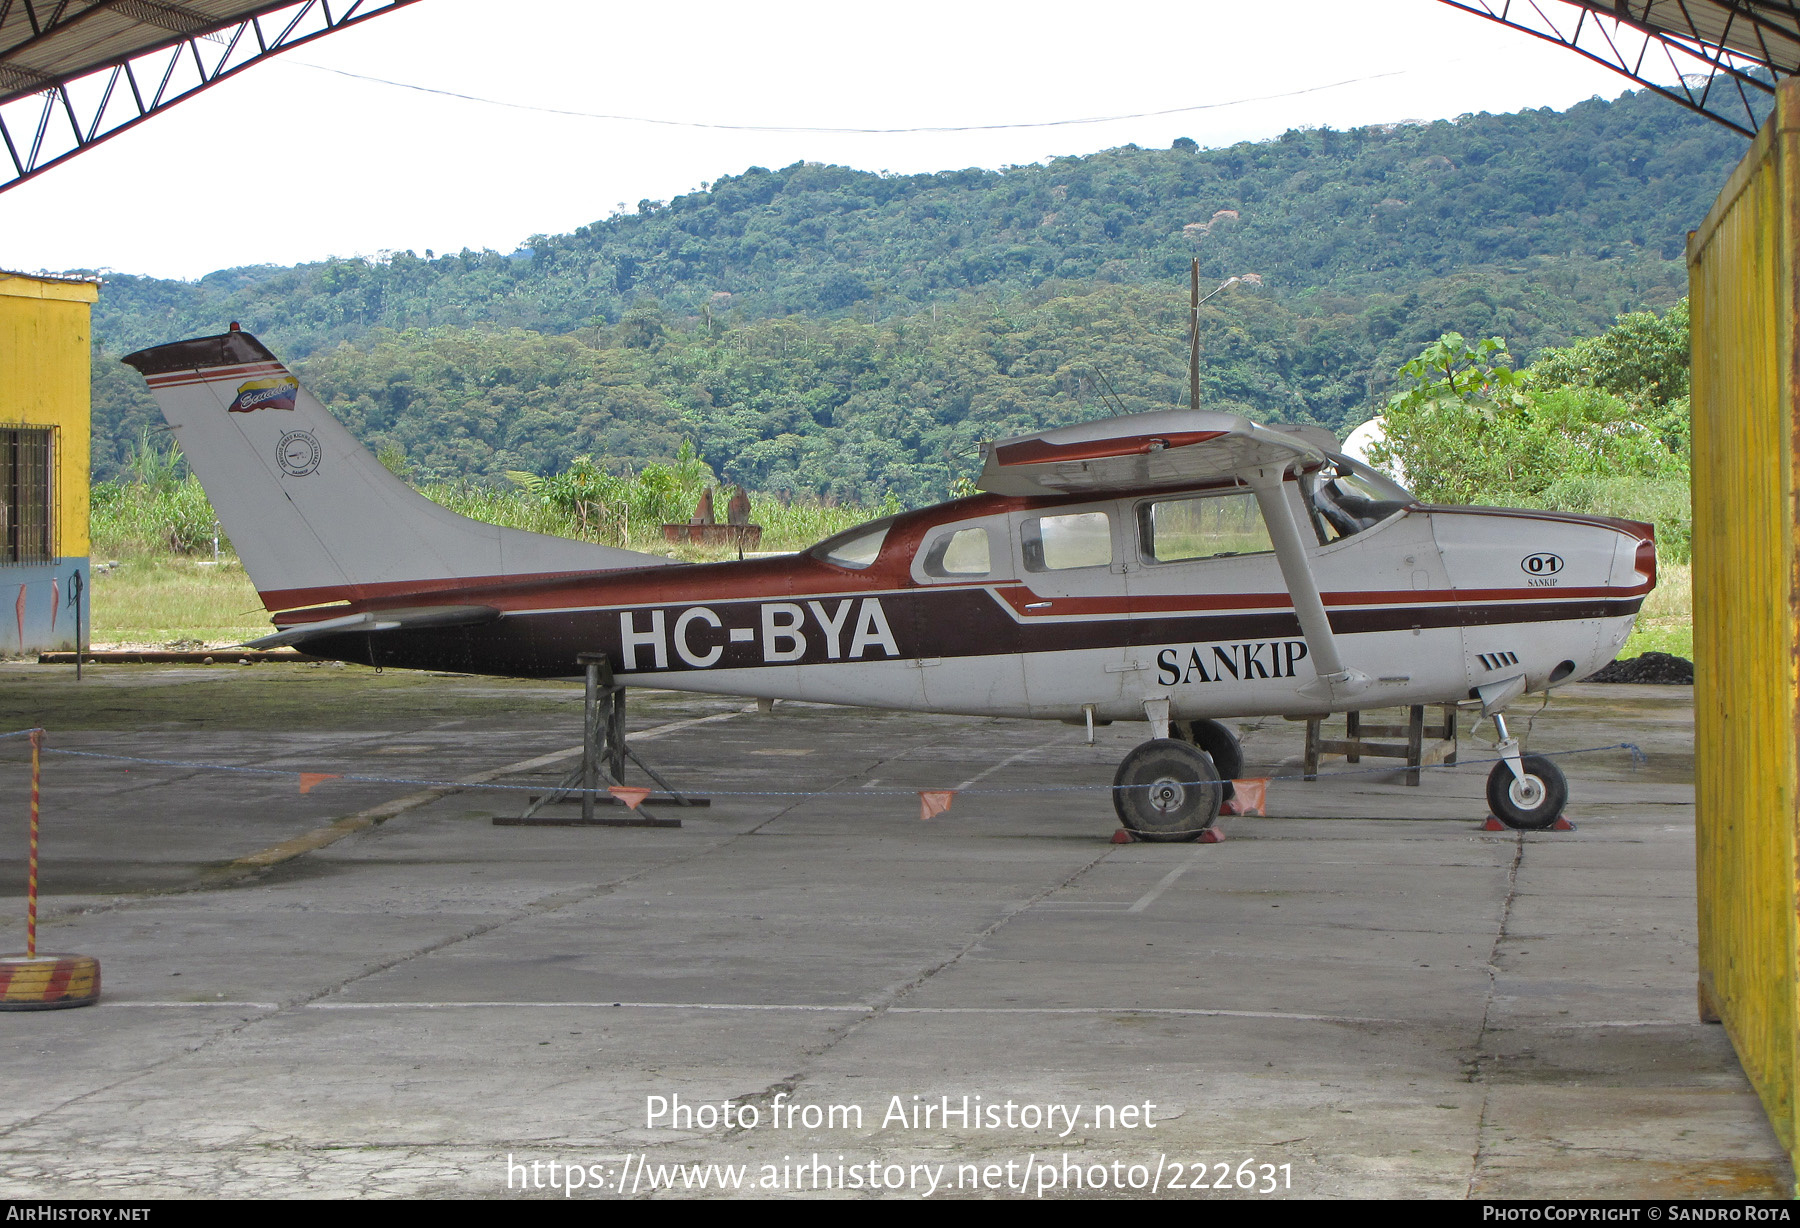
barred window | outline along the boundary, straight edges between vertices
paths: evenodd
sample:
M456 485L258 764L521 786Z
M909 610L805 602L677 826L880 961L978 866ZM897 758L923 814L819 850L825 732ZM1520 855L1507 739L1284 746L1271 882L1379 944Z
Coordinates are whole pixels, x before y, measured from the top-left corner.
M0 561L16 563L45 563L54 561L51 516L51 430L47 428L0 428Z

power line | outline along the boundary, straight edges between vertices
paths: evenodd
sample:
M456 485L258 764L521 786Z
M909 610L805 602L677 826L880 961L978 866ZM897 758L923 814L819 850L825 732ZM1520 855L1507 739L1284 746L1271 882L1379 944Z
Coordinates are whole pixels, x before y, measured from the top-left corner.
M975 125L873 128L730 124L571 110L490 98L372 76L297 60L286 60L292 64L361 81L492 106L569 117L684 128L743 132L830 135L877 135L932 134L1054 128L1163 117L1291 98L1405 74L1408 70L1395 70L1311 87L1260 96L1135 113L1054 120Z

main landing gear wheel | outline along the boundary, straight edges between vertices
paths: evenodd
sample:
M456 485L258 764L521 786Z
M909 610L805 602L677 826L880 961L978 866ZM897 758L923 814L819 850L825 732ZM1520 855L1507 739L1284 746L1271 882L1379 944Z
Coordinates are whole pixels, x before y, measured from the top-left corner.
M1171 736L1193 744L1210 756L1220 777L1228 782L1243 775L1243 754L1239 740L1226 725L1218 721L1207 719L1172 722Z
M1113 799L1121 823L1145 842L1172 842L1194 840L1216 821L1225 790L1210 755L1196 747L1173 739L1157 739L1139 745L1126 756L1115 775Z
M1487 801L1494 815L1509 827L1519 830L1544 830L1550 828L1561 815L1568 797L1566 777L1553 761L1543 756L1527 755L1520 760L1524 775L1524 780L1518 779L1505 761L1496 763L1489 775L1486 788Z

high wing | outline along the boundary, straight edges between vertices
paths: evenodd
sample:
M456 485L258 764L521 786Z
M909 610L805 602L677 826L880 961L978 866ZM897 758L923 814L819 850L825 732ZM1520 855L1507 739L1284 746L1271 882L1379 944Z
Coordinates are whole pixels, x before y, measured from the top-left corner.
M1193 487L1241 477L1256 469L1285 468L1298 460L1305 464L1324 464L1324 451L1296 434L1269 429L1236 415L1207 411L1182 410L1133 415L1126 419L1103 419L997 441L987 447L984 466L976 487L996 494L1025 497Z

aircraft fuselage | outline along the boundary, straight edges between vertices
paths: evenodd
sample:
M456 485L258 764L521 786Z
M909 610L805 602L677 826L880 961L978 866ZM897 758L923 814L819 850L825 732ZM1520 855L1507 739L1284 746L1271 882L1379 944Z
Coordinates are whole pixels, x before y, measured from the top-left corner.
M1055 719L1145 720L1145 700L1168 699L1170 716L1184 718L1318 713L1334 705L1300 692L1316 675L1274 554L1266 550L1162 562L1149 551L1147 508L1205 492L1158 491L1135 496L1038 498L979 495L896 517L865 565L830 562L818 551L738 562L585 573L484 585L478 580L359 586L350 604L319 608L318 617L445 601L493 608L499 615L481 624L323 635L305 642L305 652L364 664L530 677L574 677L578 653L604 653L621 683L718 694L966 714ZM1553 513L1414 505L1309 554L1343 659L1372 680L1351 707L1467 701L1475 687L1523 674L1527 691L1582 677L1614 658L1655 578L1650 525ZM1087 529L1088 564L1050 567L1030 537L1045 516ZM949 540L981 540L986 556L946 568L931 552ZM1305 510L1297 481L1286 483L1298 518Z

